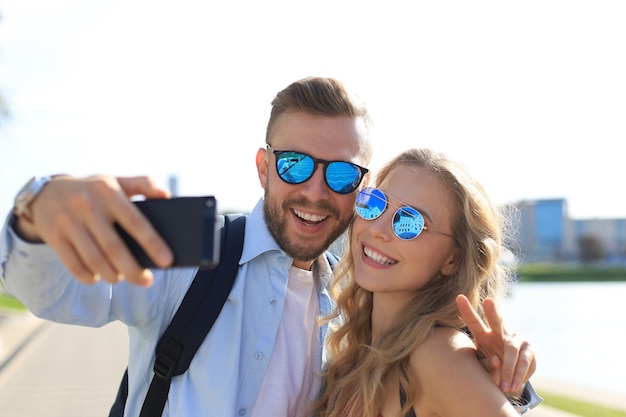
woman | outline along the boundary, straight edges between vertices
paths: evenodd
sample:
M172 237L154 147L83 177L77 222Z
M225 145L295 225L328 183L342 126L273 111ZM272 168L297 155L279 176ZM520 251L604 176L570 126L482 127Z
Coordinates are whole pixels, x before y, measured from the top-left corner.
M404 152L384 166L376 180L376 188L365 188L359 193L356 203L357 215L351 227L347 251L335 274L333 289L338 301L337 309L327 322L342 315L343 323L328 338L331 360L324 373L324 389L315 407L314 416L342 417L443 416L518 416L516 411L478 361L474 343L466 333L456 305L456 297L462 293L482 316L482 300L499 297L510 274L500 261L504 248L505 217L491 201L482 187L462 167L427 149L415 149Z

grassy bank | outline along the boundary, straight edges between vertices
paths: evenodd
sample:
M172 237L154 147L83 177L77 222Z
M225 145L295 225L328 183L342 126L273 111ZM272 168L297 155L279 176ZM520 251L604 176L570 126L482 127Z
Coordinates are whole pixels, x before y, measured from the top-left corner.
M521 282L611 282L626 281L626 268L622 267L575 267L547 264L533 264L529 265L523 265L518 268L518 274L521 278Z
M626 411L611 408L571 398L556 394L548 393L541 391L540 396L544 398L543 404L582 417L626 417Z
M25 310L25 308L20 301L9 295L0 291L0 309L17 310Z

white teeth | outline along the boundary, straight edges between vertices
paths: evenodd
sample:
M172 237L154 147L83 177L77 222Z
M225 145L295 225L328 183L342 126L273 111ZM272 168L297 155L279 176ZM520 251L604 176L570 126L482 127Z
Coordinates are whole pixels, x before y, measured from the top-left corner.
M306 221L311 222L320 222L326 219L327 217L328 216L318 215L314 215L306 213L301 212L297 210L294 210L294 213L300 218Z
M384 256L379 253L372 250L366 247L364 247L364 254L369 258L373 260L378 263L385 265L391 265L396 263L398 262L394 260Z

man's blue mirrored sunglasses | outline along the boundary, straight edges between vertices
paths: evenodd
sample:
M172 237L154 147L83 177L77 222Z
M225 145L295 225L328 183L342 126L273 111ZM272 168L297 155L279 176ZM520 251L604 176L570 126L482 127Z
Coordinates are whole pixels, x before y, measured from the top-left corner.
M454 238L456 238L450 234L432 229L425 226L423 215L415 209L407 205L401 207L391 204L388 200L387 196L384 192L376 188L368 187L361 190L357 196L355 206L356 211L359 216L366 220L373 220L381 216L387 207L389 205L397 209L392 220L392 228L396 236L404 240L411 240L420 235L423 230L431 231Z
M324 168L324 178L326 183L331 190L340 194L347 194L352 192L357 189L368 170L368 169L352 163L344 161L329 161L313 157L305 153L293 151L273 150L272 151L276 158L276 169L280 178L287 183L292 184L300 184L305 182L311 178L317 169L318 164L322 164ZM267 145L270 150L271 145Z

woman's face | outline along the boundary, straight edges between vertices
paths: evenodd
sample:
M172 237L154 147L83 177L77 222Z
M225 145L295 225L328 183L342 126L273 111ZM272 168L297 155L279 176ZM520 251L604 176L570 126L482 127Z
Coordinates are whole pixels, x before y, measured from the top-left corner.
M373 220L366 220L356 215L352 231L352 253L355 263L355 279L360 286L367 290L377 293L396 293L409 298L439 272L449 276L454 270L454 256L457 248L454 238L432 231L424 230L413 240L404 240L395 235L392 225L392 220L398 207L409 206L423 214L425 226L452 235L452 225L456 215L451 193L437 177L425 169L398 164L377 187L386 194L388 201L387 207L380 217Z

